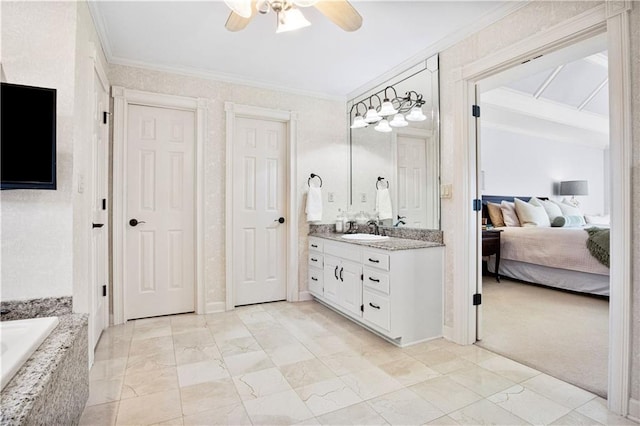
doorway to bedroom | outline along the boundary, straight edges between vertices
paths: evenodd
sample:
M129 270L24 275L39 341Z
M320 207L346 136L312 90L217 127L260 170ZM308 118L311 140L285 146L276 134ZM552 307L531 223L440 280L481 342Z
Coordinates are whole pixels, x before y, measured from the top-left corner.
M478 310L476 344L606 398L608 385L609 323L609 299L608 234L610 203L608 61L606 36L604 34L535 59L479 82L476 86L476 100L481 112L477 122L478 192L482 199L482 237L477 256L483 277L478 283L483 302ZM523 380L535 380L524 370L519 373Z

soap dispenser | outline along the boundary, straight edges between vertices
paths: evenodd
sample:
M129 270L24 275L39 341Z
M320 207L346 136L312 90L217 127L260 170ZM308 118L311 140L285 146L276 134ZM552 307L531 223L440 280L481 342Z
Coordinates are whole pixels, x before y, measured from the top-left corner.
M338 233L343 233L344 231L344 216L341 210L342 209L339 209L335 224L335 231Z

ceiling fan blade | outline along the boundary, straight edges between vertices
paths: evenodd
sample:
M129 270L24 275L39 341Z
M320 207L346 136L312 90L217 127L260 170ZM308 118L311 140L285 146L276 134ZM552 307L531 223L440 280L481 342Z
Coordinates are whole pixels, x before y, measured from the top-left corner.
M225 28L230 31L235 32L243 30L250 22L256 14L256 0L253 0L251 6L251 16L245 18L239 15L232 11L229 16L225 24Z
M354 31L360 28L362 24L362 17L350 3L346 0L319 0L314 6L331 21L346 31Z

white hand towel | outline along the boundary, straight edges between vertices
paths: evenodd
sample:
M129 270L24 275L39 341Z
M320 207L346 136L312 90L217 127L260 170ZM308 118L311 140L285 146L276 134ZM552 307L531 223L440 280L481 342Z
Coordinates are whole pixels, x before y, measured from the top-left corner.
M393 217L392 210L392 206L390 194L388 188L379 188L376 192L376 208L378 215L379 220L392 219Z
M322 195L320 187L310 187L308 191L306 207L307 221L311 222L316 221L322 221Z

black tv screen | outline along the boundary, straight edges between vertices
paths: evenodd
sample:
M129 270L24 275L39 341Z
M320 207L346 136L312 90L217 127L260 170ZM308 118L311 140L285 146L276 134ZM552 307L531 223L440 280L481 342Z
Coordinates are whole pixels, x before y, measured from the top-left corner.
M56 90L52 89L2 83L0 89L0 143L1 147L0 160L1 189L56 189Z

